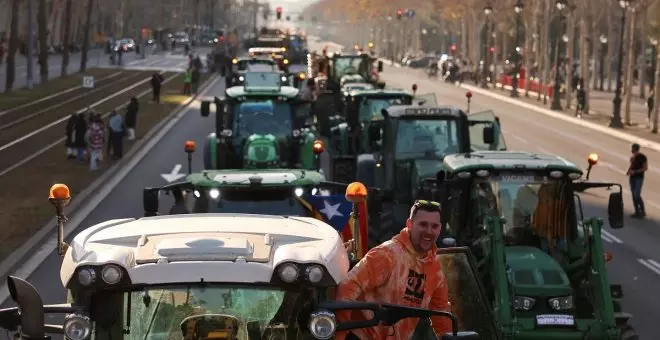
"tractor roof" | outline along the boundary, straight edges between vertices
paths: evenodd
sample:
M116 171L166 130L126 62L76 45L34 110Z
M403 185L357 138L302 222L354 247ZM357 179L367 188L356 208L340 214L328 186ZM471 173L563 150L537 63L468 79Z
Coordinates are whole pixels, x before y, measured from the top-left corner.
M268 96L270 95L274 97L283 96L288 98L292 98L298 95L299 90L294 87L287 86L275 87L261 87L247 88L247 89L243 86L235 86L226 90L226 96L233 98L243 96Z
M444 161L444 165L447 170L451 172L471 171L484 169L487 170L501 170L530 171L541 170L545 171L550 169L582 173L582 170L574 164L559 156L520 151L480 151L467 154L454 154L445 156Z
M258 170L207 170L189 175L187 179L193 186L204 187L212 187L216 188L229 187L235 188L240 187L244 187L249 188L261 184L260 187L290 187L316 185L325 180L324 176L317 171L294 169L260 169Z
M130 218L110 220L87 228L74 238L62 265L60 274L62 283L67 287L69 282L77 278L76 272L83 267L95 269L100 274L103 265L120 266L131 285L183 283L195 281L225 283L249 283L262 284L270 282L278 265L285 262L290 262L307 265L318 264L326 270L326 280L336 284L347 275L349 265L347 254L339 234L334 228L315 218L236 214L187 214L134 219Z
M443 107L428 107L413 105L393 105L385 109L388 115L393 118L420 117L459 117L465 114L462 110L456 107L447 106Z
M351 90L351 96L374 97L381 97L402 96L407 96L411 97L414 95L408 91L400 89L370 89L366 90Z

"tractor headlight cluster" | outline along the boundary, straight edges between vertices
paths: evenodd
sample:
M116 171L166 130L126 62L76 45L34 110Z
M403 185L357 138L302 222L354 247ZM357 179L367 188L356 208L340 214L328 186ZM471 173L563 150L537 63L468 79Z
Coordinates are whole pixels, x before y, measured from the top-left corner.
M559 311L564 310L568 310L573 308L573 298L570 294L569 296L559 297L549 299L548 302L550 306L553 310Z
M118 265L112 264L107 264L98 268L90 267L79 268L77 275L77 279L79 284L85 287L91 286L92 284L96 283L99 277L105 285L115 285L121 282L123 277L124 272ZM96 275L99 273L100 271L100 275Z
M92 325L90 320L87 316L79 314L70 314L66 316L63 324L64 334L68 339L75 340L83 340L87 339L91 335Z
M326 272L322 266L317 264L304 264L300 265L291 262L287 262L279 265L276 270L278 278L282 281L287 284L296 282L302 279L312 284L318 284L325 278Z
M514 309L520 311L527 311L531 309L534 305L535 303L535 299L530 297L520 296L516 296L514 300Z
M335 333L337 326L335 315L331 312L327 311L317 311L310 315L309 325L309 329L313 336L317 339L330 339Z

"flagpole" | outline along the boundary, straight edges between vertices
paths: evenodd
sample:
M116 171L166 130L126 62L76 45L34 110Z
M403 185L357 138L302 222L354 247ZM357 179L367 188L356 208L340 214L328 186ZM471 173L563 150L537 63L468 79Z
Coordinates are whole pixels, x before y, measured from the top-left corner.
M359 259L360 253L359 249L360 247L360 233L359 210L359 204L353 204L350 216L352 220L352 225L351 227L354 245L354 253L355 259Z

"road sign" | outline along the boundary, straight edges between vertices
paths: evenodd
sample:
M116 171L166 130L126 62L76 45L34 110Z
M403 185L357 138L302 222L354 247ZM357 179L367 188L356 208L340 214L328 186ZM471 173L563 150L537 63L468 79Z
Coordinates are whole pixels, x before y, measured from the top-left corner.
M81 85L85 88L94 88L95 86L95 81L93 76L84 76L83 79L83 85Z

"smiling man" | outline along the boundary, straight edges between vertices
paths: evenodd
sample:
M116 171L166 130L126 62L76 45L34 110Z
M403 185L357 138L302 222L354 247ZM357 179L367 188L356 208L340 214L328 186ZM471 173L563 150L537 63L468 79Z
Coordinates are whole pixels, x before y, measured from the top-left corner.
M450 311L450 304L448 300L448 289L437 253L436 241L441 231L440 206L437 202L420 200L413 204L404 229L390 240L370 250L366 255L349 273L347 278L340 283L337 293L337 300L388 303L435 310ZM418 323L416 319L409 318L400 321L392 327L378 326L368 329L360 329L349 332L338 332L337 339L410 339ZM431 320L433 328L438 336L451 331L450 319L438 317ZM340 321L369 319L367 312L358 311L347 313L340 313L338 317Z

